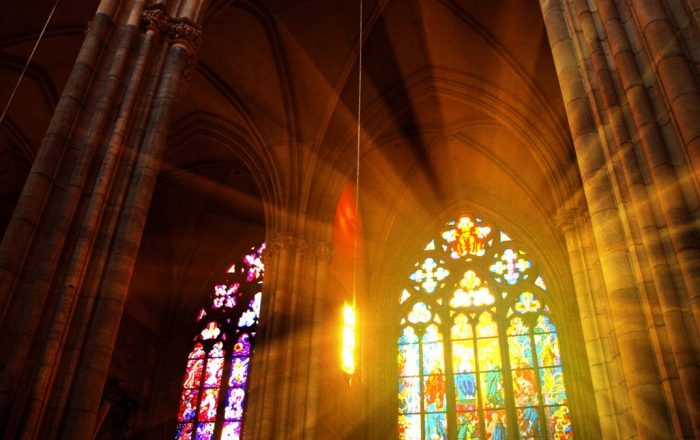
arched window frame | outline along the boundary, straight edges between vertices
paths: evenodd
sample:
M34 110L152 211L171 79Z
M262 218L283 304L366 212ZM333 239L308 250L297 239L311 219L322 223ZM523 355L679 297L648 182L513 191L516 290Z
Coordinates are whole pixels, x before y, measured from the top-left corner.
M242 439L250 363L259 321L264 273L262 254L265 247L264 243L259 247L252 248L251 253L245 256L240 264L234 264L214 287L208 305L201 309L196 319L199 330L194 337L192 350L188 355L177 419L176 440Z
M565 386L560 346L547 290L541 269L525 251L523 247L494 224L470 215L465 215L441 228L426 247L413 268L401 295L398 368L399 372L399 438L429 438L426 432L432 429L439 436L444 429L448 438L495 438L492 412L479 405L484 398L480 374L487 374L493 370L479 370L478 359L474 360L473 382L476 389L476 424L479 431L475 437L469 437L465 429L464 418L468 412L456 399L457 389L455 375L461 375L453 361L454 344L464 342L451 333L451 326L457 316L465 316L473 324L492 310L497 327L496 341L500 351L500 368L503 403L499 416L509 429L508 438L573 438L566 391L569 387ZM472 295L472 306L462 309L451 307L449 301L458 281L467 270L471 270L493 294L493 303L480 303L477 295ZM531 347L536 345L536 340L553 337L557 341L555 361L539 359L536 349L531 358L532 366L514 366L517 356L509 352L509 340L521 338L528 340ZM532 396L515 389L517 376L530 370L535 379L535 396L537 403L535 427L538 431L531 437L520 431L522 421L527 419L524 408L533 406L523 397ZM426 374L423 354L424 346L442 346L444 395L442 408L429 396L431 387L440 382L439 374ZM442 342L437 345L434 331L432 339L421 340L412 356L418 360L417 371L405 371L406 350L402 343L409 342L402 331L409 325L415 328L421 339L427 337L421 332L433 325L442 333ZM460 241L453 232L451 237L443 235L458 229L454 226L464 218L470 219L472 232L483 227L484 240ZM554 396L542 394L543 377L555 371L564 393ZM419 387L420 399L411 401L413 408L406 409L407 401L401 394L407 378L413 383L404 388ZM508 271L506 265L494 266L506 253L507 248L515 251L515 265L522 264L521 270ZM488 338L471 338L466 340L474 345L475 359L479 354L478 344ZM410 433L405 430L418 420L419 429ZM425 303L427 311L414 309L416 303ZM404 424L407 414L413 414L413 423ZM530 326L527 332L522 325L510 325L515 322ZM428 258L432 258L432 264L424 265ZM527 299L536 299L528 305Z

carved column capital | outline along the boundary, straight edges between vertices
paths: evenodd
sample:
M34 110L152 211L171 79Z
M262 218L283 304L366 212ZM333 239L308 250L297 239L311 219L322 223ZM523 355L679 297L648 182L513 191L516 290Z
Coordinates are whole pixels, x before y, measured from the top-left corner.
M161 3L151 5L145 8L141 16L141 21L142 25L146 31L153 30L159 37L167 36L170 25L170 20L165 5Z
M200 25L189 19L183 18L171 20L169 28L169 34L172 44L178 44L184 47L189 52L192 57L195 57L201 45L202 37L202 29Z
M576 207L578 208L565 208L559 209L554 219L556 226L561 232L565 234L573 230L584 222L588 212L585 209Z
M326 241L319 241L316 245L315 250L315 254L316 258L324 263L329 263L332 258L332 247L330 243Z

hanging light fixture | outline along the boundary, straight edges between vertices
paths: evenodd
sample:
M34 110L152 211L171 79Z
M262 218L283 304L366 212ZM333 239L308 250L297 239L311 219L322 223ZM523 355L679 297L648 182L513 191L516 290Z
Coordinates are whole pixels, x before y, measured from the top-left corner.
M360 165L361 123L362 70L363 23L363 1L359 0L359 26L358 49L358 90L357 113L356 165L355 186L355 210L353 232L352 296L352 303L345 302L342 311L342 319L341 368L344 373L348 375L348 383L352 384L352 379L357 369L356 361L357 345L357 264L359 199Z

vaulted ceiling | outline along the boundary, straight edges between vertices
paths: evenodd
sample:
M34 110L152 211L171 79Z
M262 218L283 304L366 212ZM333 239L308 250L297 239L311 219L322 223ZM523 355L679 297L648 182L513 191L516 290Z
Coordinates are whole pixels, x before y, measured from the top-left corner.
M355 166L358 93L359 1L298 0L242 1L212 0L204 21L204 38L195 72L176 110L170 140L143 242L126 316L155 334L190 316L208 293L207 281L247 247L264 238L264 225L277 227L272 208L305 215L305 221L330 225L340 192ZM397 241L408 250L424 242L428 226L453 209L475 209L499 219L523 236L532 233L545 258L558 259L564 255L552 222L556 209L569 199L578 179L561 96L537 0L363 0L361 198L369 261L376 268L399 267L399 252L387 250ZM0 227L6 225L83 38L85 23L93 17L97 1L63 0L57 9L0 128ZM0 103L4 106L53 4L53 0L22 1L12 0L0 3Z

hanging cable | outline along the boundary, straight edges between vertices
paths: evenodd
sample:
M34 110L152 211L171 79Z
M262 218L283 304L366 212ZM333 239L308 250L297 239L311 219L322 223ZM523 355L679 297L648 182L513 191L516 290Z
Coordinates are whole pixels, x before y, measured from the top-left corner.
M2 124L3 120L23 78L30 63L46 30L51 19L61 0L56 0L44 25L39 35L28 58L20 75L15 85L0 117L0 124Z
M360 183L360 163L361 141L361 127L362 67L363 30L363 1L359 0L360 6L358 53L358 90L357 113L357 130L356 153L355 196L355 207L353 232L353 291L353 307L356 307L357 299L356 289L357 281L357 248L358 242L357 238L358 232L359 199Z
M342 369L348 376L348 383L352 385L352 378L356 371L357 331L357 271L358 249L358 233L360 166L361 138L361 108L362 86L362 57L363 35L363 1L359 0L359 27L358 50L358 86L356 160L355 187L355 202L353 224L353 250L352 273L352 305L344 304L343 311L342 352Z

